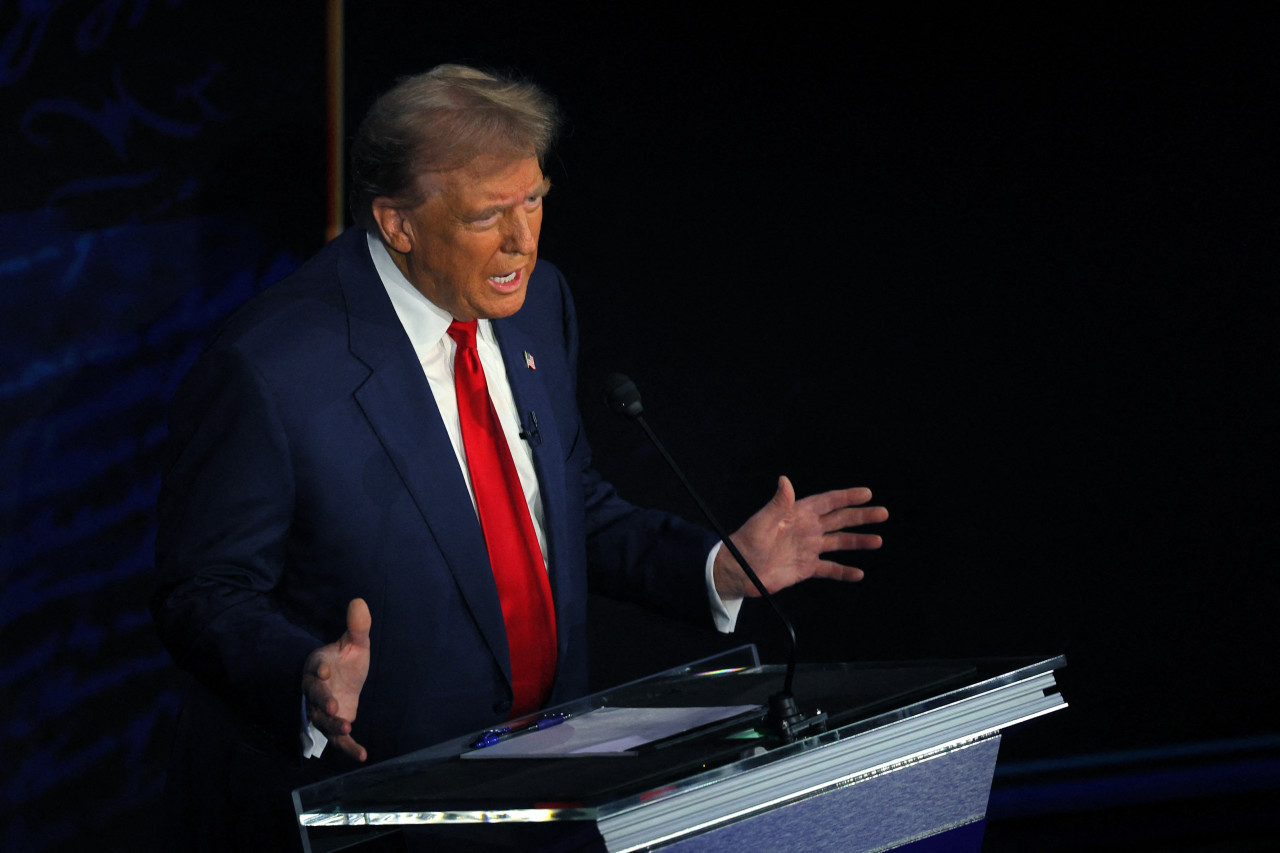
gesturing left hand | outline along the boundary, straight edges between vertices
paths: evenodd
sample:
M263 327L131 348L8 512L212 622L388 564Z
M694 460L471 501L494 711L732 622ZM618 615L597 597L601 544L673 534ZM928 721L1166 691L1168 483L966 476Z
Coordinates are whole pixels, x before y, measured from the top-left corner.
M796 500L794 488L788 478L779 477L777 492L769 502L730 537L771 593L813 577L850 581L862 580L862 570L821 558L827 552L880 548L882 541L880 535L850 532L845 529L885 521L889 512L881 506L864 506L872 497L870 490L862 487L827 492ZM714 564L714 579L717 592L725 599L759 596L758 592L726 547L720 549Z
M371 615L365 600L359 598L349 601L346 620L347 629L338 641L312 651L304 666L302 688L306 701L308 718L336 747L359 761L367 760L367 750L351 737L352 723L356 717L361 692L368 674L371 650L370 641Z

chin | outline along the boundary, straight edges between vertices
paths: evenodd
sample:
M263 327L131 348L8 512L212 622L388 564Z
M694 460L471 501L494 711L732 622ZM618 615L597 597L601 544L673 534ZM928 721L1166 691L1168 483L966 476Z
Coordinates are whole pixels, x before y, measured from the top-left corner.
M512 316L520 310L525 300L526 292L523 288L518 292L510 295L487 305L480 315L487 319L500 319Z

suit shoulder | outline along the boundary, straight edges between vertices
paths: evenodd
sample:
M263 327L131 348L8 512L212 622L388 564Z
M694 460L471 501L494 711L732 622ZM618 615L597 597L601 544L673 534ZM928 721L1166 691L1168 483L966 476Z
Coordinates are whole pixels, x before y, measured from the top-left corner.
M559 268L549 261L539 259L535 267L530 281L529 296L533 298L565 300L568 296L569 290L565 276Z
M351 252L352 235L348 232L331 241L291 273L263 290L238 307L224 321L209 348L272 342L282 343L292 339L330 333L346 336L346 308L340 272Z
M571 292L562 271L549 261L539 259L530 280L525 303L516 316L522 325L529 326L551 323L561 328L565 322L575 322L575 309Z

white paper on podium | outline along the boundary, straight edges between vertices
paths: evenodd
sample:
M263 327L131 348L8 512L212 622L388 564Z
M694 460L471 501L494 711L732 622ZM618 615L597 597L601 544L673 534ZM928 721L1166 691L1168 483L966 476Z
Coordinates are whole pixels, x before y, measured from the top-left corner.
M569 719L553 727L519 734L492 746L471 750L460 755L465 759L502 758L538 758L588 756L629 755L629 750L698 727L762 709L757 705L706 707L650 708L603 707Z

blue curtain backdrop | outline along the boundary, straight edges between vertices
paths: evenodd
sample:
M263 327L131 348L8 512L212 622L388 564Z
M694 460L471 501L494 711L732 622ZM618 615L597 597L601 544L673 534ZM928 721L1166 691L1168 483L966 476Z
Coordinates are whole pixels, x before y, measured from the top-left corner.
M1264 802L1280 788L1280 729L1261 695L1275 653L1274 518L1277 271L1280 267L1280 69L1276 12L1160 3L1043 12L826 11L794 3L761 18L741 9L621 7L588 15L523 5L367 3L347 9L347 124L398 76L448 60L522 70L559 96L571 121L553 160L542 253L568 273L583 320L583 409L601 467L631 499L697 516L641 437L606 413L594 389L618 368L639 381L653 423L726 521L736 522L765 501L783 472L803 491L866 483L892 511L883 552L857 558L869 577L859 586L814 584L785 593L807 659L877 660L1066 652L1069 709L1006 737L987 841L990 849L1103 849L1055 820L1080 818L1114 843L1210 844L1279 834ZM221 316L319 248L325 224L324 16L315 3L0 2L0 102L4 187L0 200L0 660L1 850L148 849L180 680L155 638L146 610L164 405ZM603 685L728 642L597 601L595 676ZM741 632L776 660L781 638L762 611L746 612Z
M0 217L0 568L3 585L0 753L5 757L0 849L147 849L180 682L154 634L146 608L151 578L154 507L166 402L217 320L260 288L285 274L322 242L324 210L324 20L310 3L255 9L251 22L219 3L103 2L0 3L0 104L4 183Z

